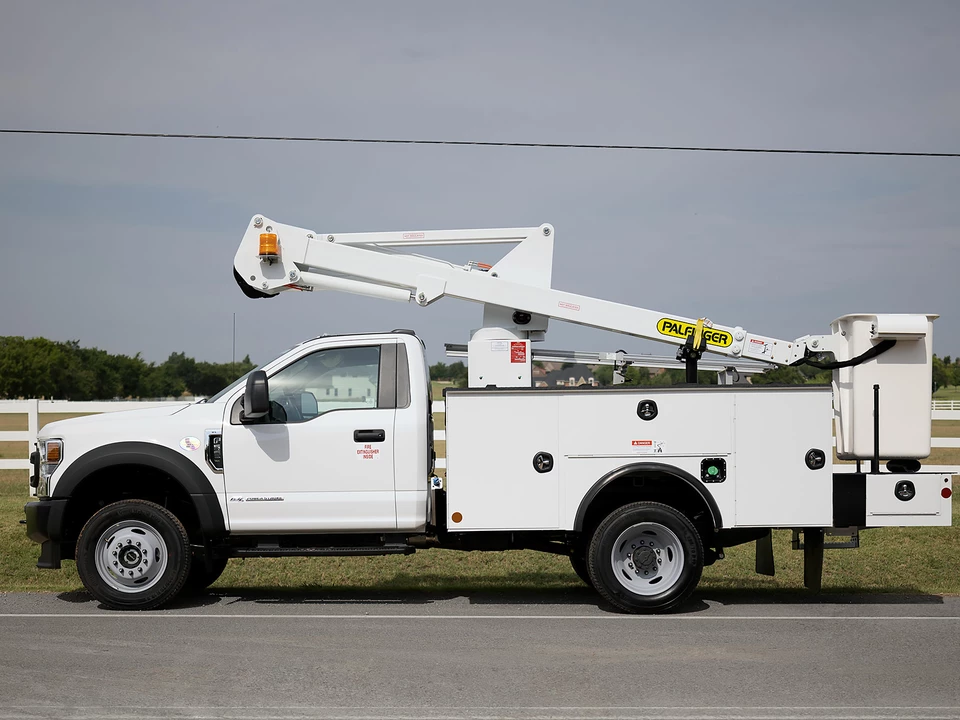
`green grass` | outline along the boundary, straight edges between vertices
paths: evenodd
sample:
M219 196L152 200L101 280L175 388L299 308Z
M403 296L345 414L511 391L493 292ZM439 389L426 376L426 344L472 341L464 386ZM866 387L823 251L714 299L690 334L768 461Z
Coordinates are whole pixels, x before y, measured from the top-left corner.
M454 387L454 383L446 381L431 381L432 398L436 401L443 400L443 389Z
M960 400L960 386L947 386L939 389L933 394L933 398L939 400Z
M467 593L489 591L557 594L584 587L570 568L567 558L526 551L471 553L433 549L406 556L343 558L296 558L232 560L215 588L232 591L309 592L332 592L346 596L387 592ZM954 501L954 528L895 528L864 531L860 549L826 551L824 565L824 591L829 592L960 594L960 544L958 494ZM39 547L27 539L21 524L22 506L27 500L26 471L0 471L0 591L73 591L82 588L72 561L57 571L35 569ZM755 575L753 544L727 549L727 558L706 569L700 587L708 591L754 590L772 595L802 589L802 553L790 549L790 531L776 531L774 537L777 574L774 578Z

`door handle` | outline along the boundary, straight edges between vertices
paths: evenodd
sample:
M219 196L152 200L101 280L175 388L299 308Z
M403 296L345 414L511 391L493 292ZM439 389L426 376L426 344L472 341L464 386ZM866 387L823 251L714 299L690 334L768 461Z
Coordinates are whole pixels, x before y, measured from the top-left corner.
M374 442L384 442L386 438L385 430L380 429L365 429L361 430L355 430L353 436L355 442L371 443Z

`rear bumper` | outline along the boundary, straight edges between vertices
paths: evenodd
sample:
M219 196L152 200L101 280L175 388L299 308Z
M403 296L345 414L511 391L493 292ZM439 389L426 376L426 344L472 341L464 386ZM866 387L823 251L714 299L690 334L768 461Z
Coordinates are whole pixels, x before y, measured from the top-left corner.
M63 523L68 499L50 499L27 503L24 508L27 527L27 536L34 542L41 544L41 555L36 567L46 569L57 569L61 567L61 542L63 535Z

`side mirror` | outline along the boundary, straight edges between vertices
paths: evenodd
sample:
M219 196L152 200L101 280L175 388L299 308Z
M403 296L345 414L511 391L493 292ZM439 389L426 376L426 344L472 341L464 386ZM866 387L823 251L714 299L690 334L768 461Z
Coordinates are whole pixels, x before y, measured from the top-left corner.
M267 376L265 372L260 369L251 373L247 378L244 396L242 418L249 420L257 419L269 414L269 394Z

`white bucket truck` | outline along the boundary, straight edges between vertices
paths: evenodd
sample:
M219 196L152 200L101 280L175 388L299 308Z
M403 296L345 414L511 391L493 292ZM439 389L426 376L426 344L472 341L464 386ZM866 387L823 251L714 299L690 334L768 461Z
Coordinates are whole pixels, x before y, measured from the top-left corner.
M29 537L42 544L39 567L53 568L72 558L88 591L111 609L150 609L216 580L230 557L408 554L431 546L473 551L527 548L569 556L576 573L622 611L667 611L680 605L697 586L703 566L723 557L723 548L756 540L758 572L773 573L771 528L802 531L807 585L819 588L825 535L841 532L855 544L859 528L898 525L948 526L951 522L951 476L921 471L919 461L930 453L933 315L848 315L834 322L830 333L786 341L732 327L562 292L551 287L553 227L330 235L253 216L235 258L235 278L251 297L270 297L286 291L337 290L427 306L446 295L483 304L483 323L466 344L470 387L445 391L446 477L434 476L432 401L423 343L410 331L316 337L297 346L205 401L178 407L116 413L48 424L40 433L32 481L39 498L25 507ZM531 343L543 339L551 318L675 344L689 384L671 387L533 388ZM831 386L763 386L732 382L740 370L817 361L834 371ZM515 244L498 263L458 265L408 252L412 247L494 244ZM642 359L619 353L592 354L593 361L613 363L619 380L625 365ZM857 461L856 472L834 472L833 429L839 458ZM698 368L719 370L720 385L696 385ZM719 362L699 361L704 351L722 356Z

